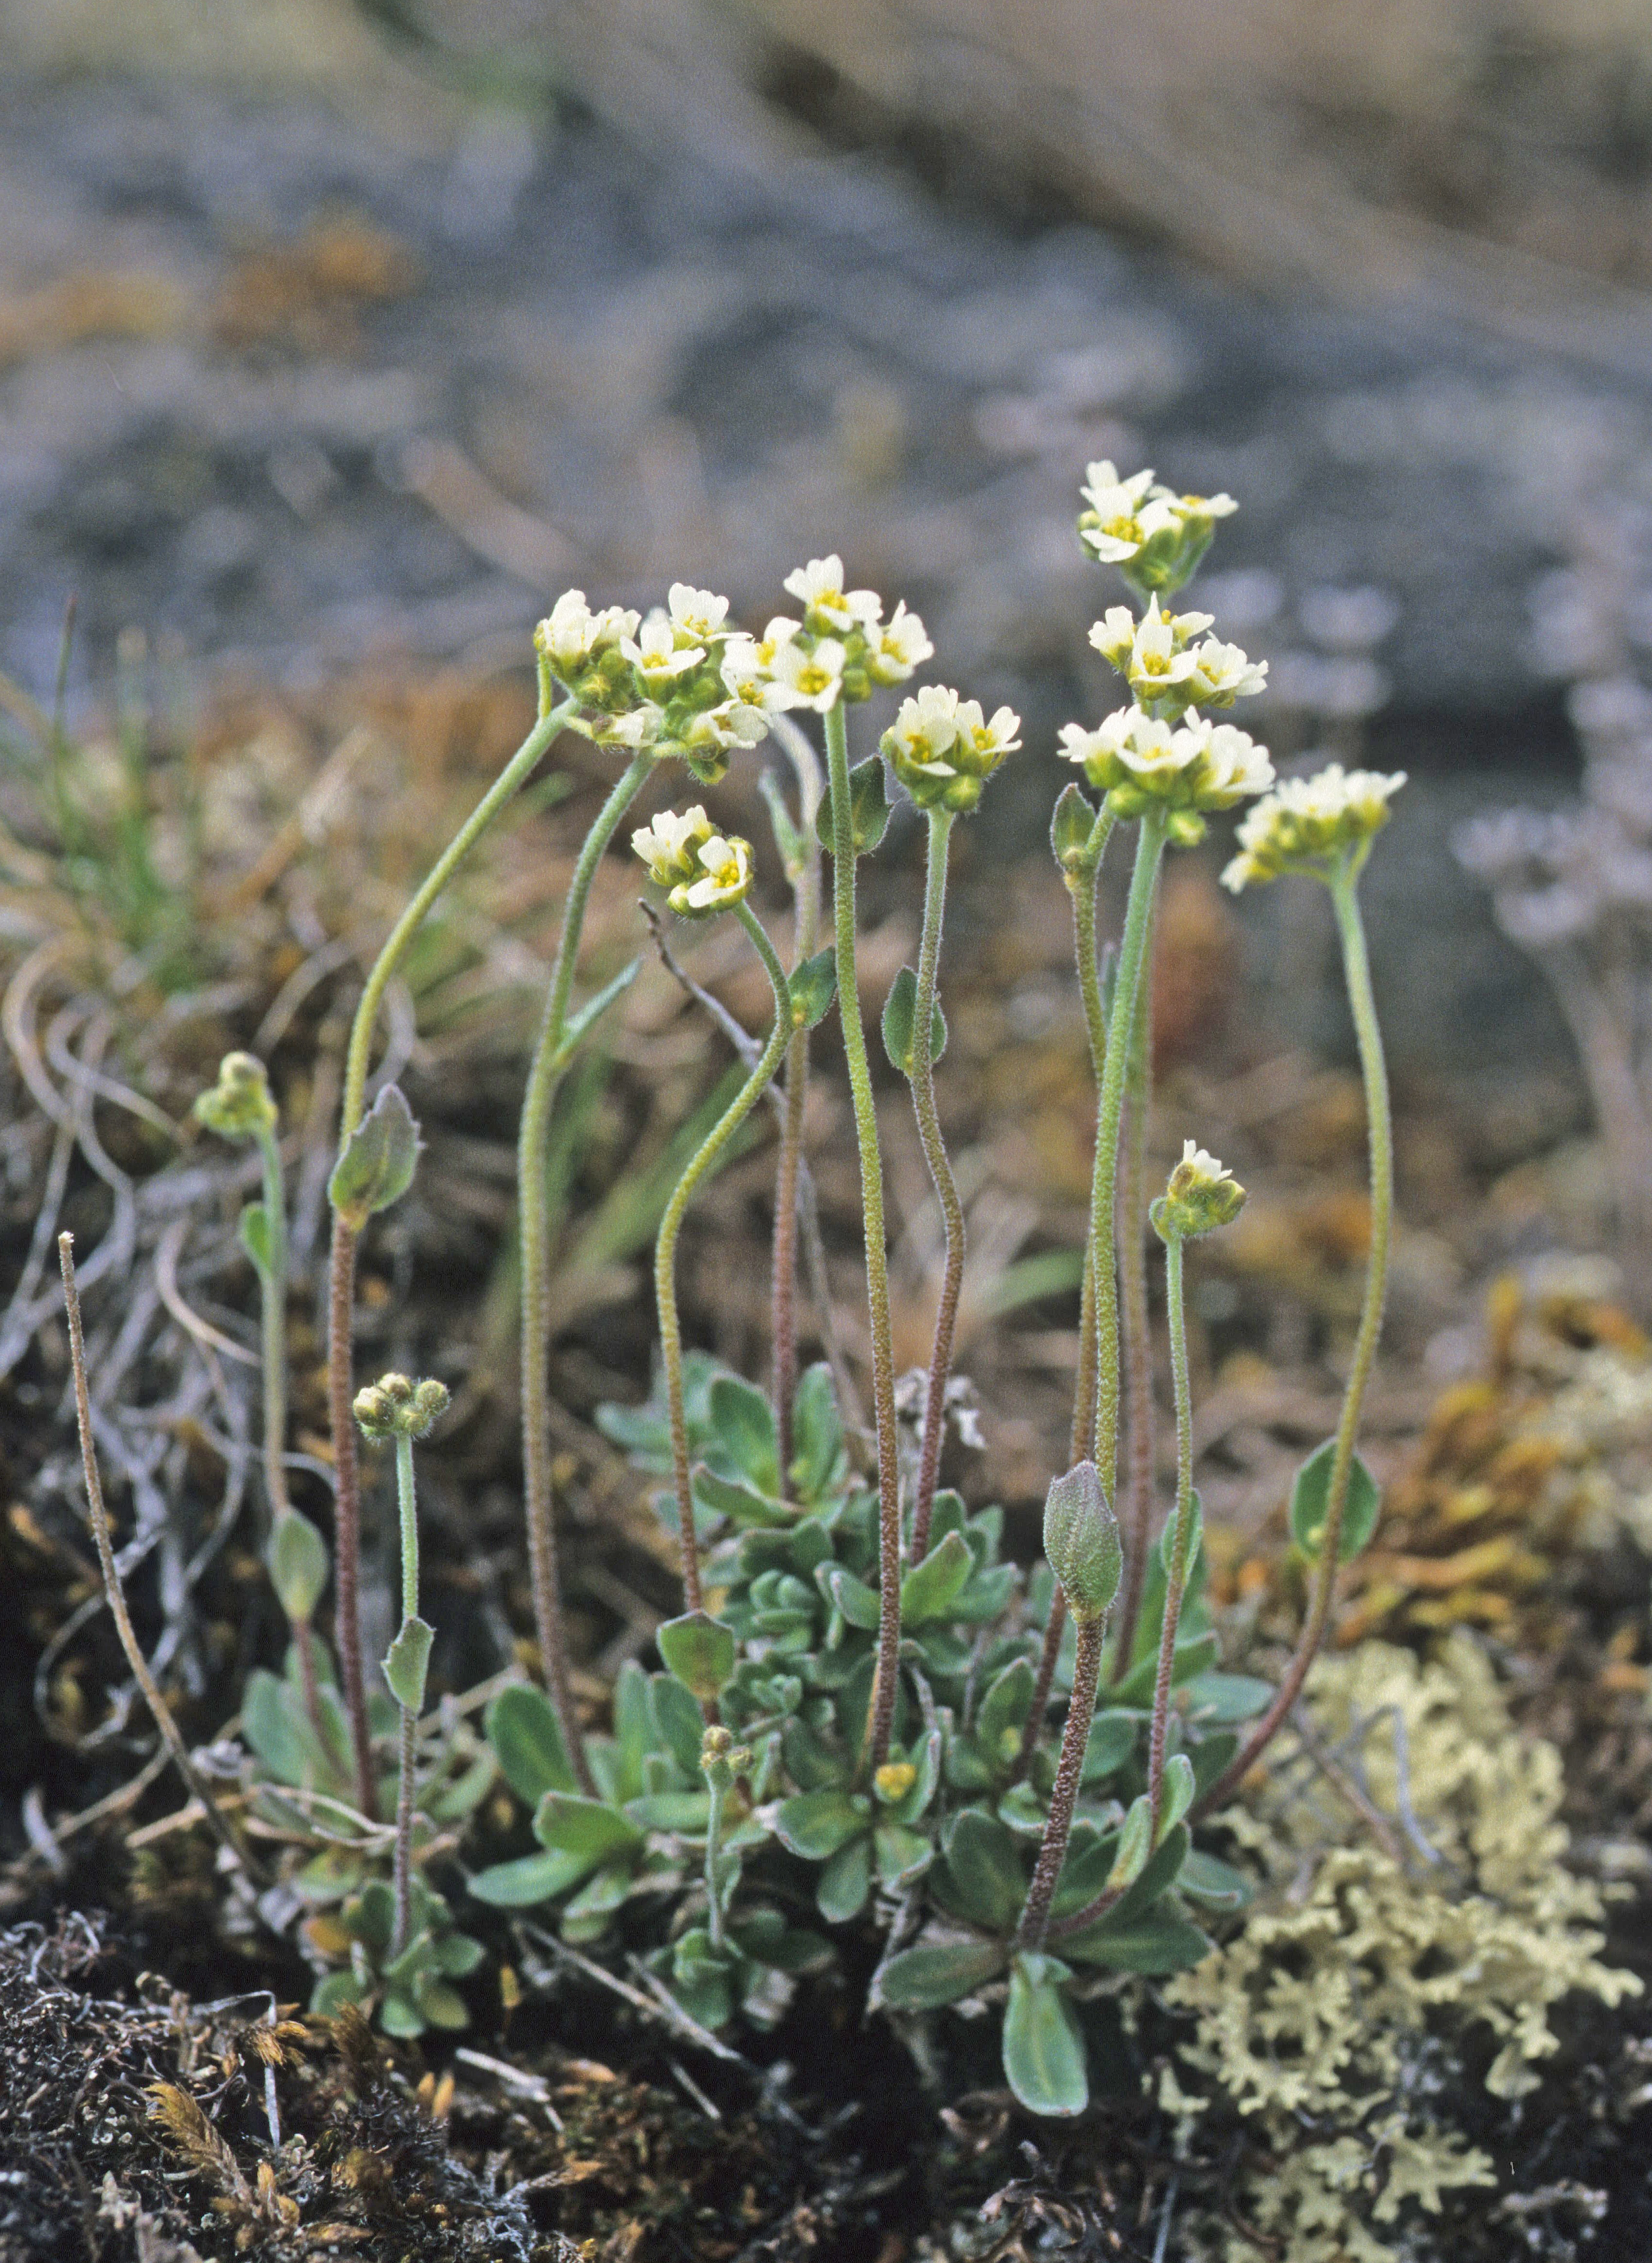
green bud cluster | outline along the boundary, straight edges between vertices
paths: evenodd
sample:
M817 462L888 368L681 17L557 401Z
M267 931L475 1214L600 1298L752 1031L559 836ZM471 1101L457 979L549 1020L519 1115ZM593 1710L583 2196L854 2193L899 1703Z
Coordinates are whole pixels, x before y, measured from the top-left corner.
M428 1378L415 1384L405 1375L390 1371L357 1393L352 1406L356 1421L367 1439L381 1442L397 1437L422 1438L451 1403L450 1392L438 1379Z
M1216 1159L1187 1139L1182 1158L1172 1173L1165 1196L1151 1204L1150 1216L1156 1231L1165 1242L1200 1236L1230 1224L1240 1214L1247 1192Z
M274 1129L278 1111L270 1093L264 1066L249 1052L233 1051L220 1061L217 1085L198 1095L192 1109L197 1120L212 1132L229 1139L256 1137Z

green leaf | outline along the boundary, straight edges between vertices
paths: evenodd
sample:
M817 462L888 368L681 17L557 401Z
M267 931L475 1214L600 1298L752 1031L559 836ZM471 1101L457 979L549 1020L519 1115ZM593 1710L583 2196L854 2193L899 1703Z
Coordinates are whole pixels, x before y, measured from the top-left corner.
M1302 1464L1294 1481L1290 1506L1290 1523L1293 1537L1310 1558L1320 1554L1328 1513L1336 1447L1335 1438L1327 1441ZM1345 1565L1367 1545L1375 1528L1381 1505L1380 1487L1357 1452L1351 1460L1338 1548L1338 1561Z
M414 1981L412 1993L418 2010L426 2022L442 2029L461 2029L468 2024L468 2012L462 1998L432 1970L421 1971ZM380 2018L386 2029L390 2033L388 2014L390 1998Z
M526 1684L512 1684L502 1690L490 1702L485 1718L486 1734L511 1790L530 1808L535 1810L548 1791L577 1792L578 1782L569 1761L554 1708L544 1691Z
M508 1908L530 1907L561 1897L588 1874L590 1865L585 1858L561 1852L547 1851L486 1868L470 1879L470 1892L489 1905Z
M1053 813L1050 832L1050 845L1055 859L1064 872L1079 872L1098 813L1074 784L1069 784L1058 797Z
M732 1679L737 1662L738 1645L733 1630L699 1609L663 1623L655 1632L661 1659L668 1671L702 1703L715 1700Z
M773 1412L766 1395L738 1377L720 1373L711 1385L709 1395L710 1424L717 1445L728 1454L747 1482L761 1494L773 1498L782 1490Z
M276 1259L267 1211L262 1201L248 1204L242 1211L238 1223L238 1240L262 1279L268 1281L275 1271Z
M1161 1799L1156 1843L1159 1842L1180 1822L1191 1805L1195 1794L1195 1779L1193 1763L1185 1753L1171 1755L1165 1764L1161 1789Z
M277 1522L269 1544L268 1565L278 1597L289 1621L307 1625L326 1586L328 1570L328 1552L318 1529L301 1513L289 1509Z
M1178 1639L1172 1664L1172 1688L1178 1688L1207 1672L1220 1653L1216 1635L1208 1633ZM1115 1684L1110 1693L1116 1705L1144 1708L1152 1699L1158 1668L1157 1645L1154 1650L1141 1659L1121 1681Z
M937 1896L949 1911L992 1933L1007 1934L1018 1917L1026 1896L1026 1876L1015 1837L999 1819L977 1809L964 1809L951 1821L943 1839L944 1870L934 1874Z
M864 1906L870 1891L871 1840L868 1833L849 1840L826 1862L817 1883L817 1905L825 1919L833 1923L846 1923L856 1917Z
M609 1009L632 985L643 964L640 956L631 962L568 1021L553 1054L552 1066L559 1068L565 1064L593 1026Z
M975 1736L981 1751L995 1775L1012 1766L1022 1748L1028 1710L1035 1685L1034 1668L1026 1659L1014 1659L993 1681L982 1701L975 1722Z
M582 1858L588 1868L619 1855L632 1856L640 1852L645 1840L642 1832L617 1809L584 1797L552 1791L545 1796L535 1815L534 1830L543 1847Z
M1110 1887L1129 1887L1141 1876L1153 1847L1151 1802L1144 1792L1133 1802L1126 1815L1107 1883Z
M1190 1504L1191 1527L1185 1561L1184 1577L1189 1576L1199 1558L1203 1539L1202 1510L1201 1498L1196 1489L1192 1492ZM1176 1517L1173 1512L1167 1519L1161 1533L1159 1547L1161 1564L1168 1579L1176 1527Z
M1254 1895L1252 1881L1241 1870L1201 1850L1195 1848L1187 1855L1177 1880L1178 1891L1190 1898L1216 1909L1233 1910L1247 1905Z
M782 1528L792 1522L792 1513L778 1499L764 1494L742 1480L720 1476L703 1462L695 1464L691 1471L691 1486L697 1508L726 1517L741 1528Z
M1218 1779L1238 1749L1238 1736L1230 1729L1201 1735L1190 1755L1194 1772L1196 1798Z
M249 1748L279 1782L294 1786L303 1785L311 1759L310 1740L303 1735L296 1711L289 1703L291 1693L286 1683L261 1667L249 1674L241 1709L242 1732Z
M898 1953L883 1966L877 1977L877 1998L883 2005L898 2010L934 2009L952 2003L992 1981L1005 1966L1006 1952L999 1943L959 1943L919 1946Z
M1086 2047L1077 2020L1059 1985L1068 1969L1055 1957L1022 1954L1012 1964L1009 1998L1002 2035L1002 2058L1005 2076L1014 2096L1028 2111L1045 2116L1072 2116L1083 2112L1088 2101Z
M1062 1951L1086 1963L1149 1976L1164 1976L1198 1964L1215 1945L1201 1929L1167 1910L1119 1924L1107 1918L1081 1934L1062 1936Z
M833 1005L836 991L835 947L829 945L799 965L788 980L794 1027L812 1029L819 1024Z
M811 1505L820 1499L841 1474L844 1457L844 1435L830 1367L823 1362L810 1365L798 1382L793 1402L793 1432L796 1452L789 1474L797 1499Z
M834 1789L801 1793L782 1801L775 1811L774 1828L778 1840L791 1852L808 1861L827 1861L852 1839L869 1831L869 1817L866 1804L856 1805L849 1794Z
M903 1627L916 1627L944 1617L974 1569L973 1557L961 1533L953 1530L903 1578L901 1588L901 1616Z
M646 1789L646 1763L655 1744L656 1721L653 1688L649 1676L634 1659L625 1660L615 1682L612 1707L616 1749L615 1794L618 1800L638 1796Z
M873 1828L873 1847L880 1882L887 1891L895 1892L908 1884L926 1870L933 1859L933 1847L929 1839L898 1822L880 1818Z
M710 1826L711 1797L709 1792L668 1791L641 1795L625 1803L624 1813L643 1830L703 1838Z
M1214 1671L1201 1674L1187 1685L1184 1693L1188 1718L1202 1724L1223 1725L1244 1722L1264 1711L1273 1695L1273 1685L1258 1677Z
M878 1629L881 1609L879 1594L841 1566L821 1567L824 1590L849 1625L869 1631Z
M1191 1847L1187 1826L1183 1822L1166 1833L1136 1880L1101 1923L1122 1927L1146 1913L1161 1895L1176 1883Z
M429 1657L434 1640L434 1630L419 1616L405 1619L381 1666L385 1679L400 1706L416 1714L422 1710L424 1698Z
M1043 1553L1060 1582L1075 1619L1097 1619L1109 1609L1118 1590L1123 1560L1115 1518L1105 1495L1095 1464L1086 1459L1050 1485L1044 1510L1042 1535Z
M873 756L850 770L848 776L850 792L850 835L855 857L873 852L881 842L889 820L889 807L884 764L880 756ZM831 793L829 784L821 802L817 823L820 842L827 852L835 855L836 848Z
M1085 1786L1105 1781L1129 1759L1135 1749L1141 1722L1140 1715L1128 1709L1110 1708L1094 1715L1088 1735L1080 1780Z
M910 1081L917 1071L915 1023L917 1001L915 972L905 965L898 972L885 1002L882 1018L882 1034L886 1053L892 1066ZM946 1023L938 1001L933 1005L930 1037L930 1061L932 1066L942 1057L947 1039Z
M399 1088L391 1083L381 1089L372 1109L352 1132L329 1180L328 1195L333 1208L351 1229L358 1233L371 1216L398 1201L412 1183L420 1145L418 1127Z

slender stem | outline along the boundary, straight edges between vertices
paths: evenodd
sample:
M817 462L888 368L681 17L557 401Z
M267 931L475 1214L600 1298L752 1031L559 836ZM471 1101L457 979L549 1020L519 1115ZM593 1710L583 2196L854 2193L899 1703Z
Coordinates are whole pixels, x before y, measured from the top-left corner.
M284 1455L286 1406L285 1306L288 1275L288 1244L283 1171L274 1126L265 1124L256 1135L261 1160L263 1203L265 1223L265 1263L260 1267L263 1471L270 1524L272 1529L290 1508Z
M719 1783L713 1775L709 1781L710 1809L703 1870L709 1909L709 1930L712 1947L720 1952L726 1948L727 1941L719 1873L723 1817L728 1791L726 1783Z
M1059 1761L1042 1841L1015 1937L1021 1948L1036 1950L1042 1947L1049 1927L1050 1906L1065 1857L1096 1697L1105 1619L1097 1617L1079 1621L1074 1676Z
M876 1674L862 1773L873 1773L886 1761L893 1724L898 1675L900 1551L899 1484L883 1179L875 1103L857 987L855 869L845 713L840 700L826 713L825 723L833 827L834 934L839 1009L854 1110L859 1154L878 1476L880 1553L880 1613Z
M1084 858L1076 871L1064 874L1073 905L1076 960L1093 1075L1100 1097L1108 1038L1100 981L1097 937L1097 899L1101 861L1117 821L1104 804L1086 844ZM1070 1466L1093 1457L1097 1392L1095 1275L1087 1252L1082 1276L1079 1338L1070 1447ZM1011 1781L1021 1781L1040 1740L1064 1632L1066 1613L1065 1594L1057 1584L1046 1621L1035 1685Z
M168 1751L191 1797L198 1802L215 1835L248 1874L262 1881L263 1873L230 1829L206 1782L198 1773L140 1645L130 1616L114 1553L95 1447L81 1312L72 1254L74 1236L67 1231L57 1237L69 1337L76 1407L88 1507L107 1599L123 1652Z
M411 1922L411 1860L415 1756L416 1710L403 1704L400 1709L400 1765L393 1876L394 1914L391 1956L399 1956L407 1945ZM419 1615L419 1549L412 1435L403 1431L394 1438L400 1533L403 1626Z
M773 1399L782 1488L787 1486L793 1450L793 1409L797 1376L797 1271L799 1225L799 1191L809 1071L809 1029L795 1028L787 1050L784 1103L776 1177L771 1285L771 1319ZM788 871L795 904L794 968L813 954L818 946L820 905L820 875L817 827L821 781L812 747L800 731L793 731L785 740L797 773L800 796L800 853Z
M966 1241L963 1213L942 1138L935 1099L930 1034L935 1004L937 970L944 915L948 855L954 813L936 808L930 812L926 893L916 987L911 1089L920 1137L945 1224L945 1266L929 1367L911 1536L911 1558L920 1562L927 1551L944 1434L946 1398L962 1287Z
M1295 1653L1275 1696L1234 1761L1194 1804L1194 1818L1222 1804L1255 1763L1292 1710L1323 1639L1331 1615L1339 1561L1340 1536L1363 1399L1373 1368L1383 1318L1393 1213L1392 1127L1387 1073L1356 890L1358 864L1349 861L1330 880L1363 1077L1367 1116L1371 1197L1371 1231L1364 1304L1336 1437L1325 1522L1309 1609Z
M654 1271L663 1367L666 1379L685 1609L691 1611L703 1609L693 1507L691 1475L682 1372L682 1342L675 1282L675 1254L682 1221L693 1193L768 1085L792 1032L793 1022L787 978L761 925L743 901L735 909L768 974L776 1002L776 1022L762 1055L730 1105L694 1155L673 1192L663 1216L656 1246Z
M350 1732L358 1810L372 1821L378 1814L364 1664L359 1602L360 1499L358 1450L353 1410L352 1319L358 1233L335 1209L333 1215L328 1282L328 1392L335 1483L335 1624L338 1666Z
M548 1149L552 1104L564 1064L567 1016L589 894L602 856L653 766L652 755L638 754L610 792L583 842L568 892L544 1014L527 1081L519 1129L518 1160L522 1416L524 1500L536 1629L543 1671L571 1764L586 1796L595 1797L570 1681L560 1592L552 1479L548 1364L551 1252L548 1225Z
M1145 1208L1146 1159L1151 1093L1151 932L1150 929L1146 972L1134 1020L1127 1080L1127 1110L1119 1201L1124 1373L1129 1442L1125 1510L1122 1522L1124 1567L1113 1657L1113 1677L1116 1681L1129 1670L1141 1603L1151 1524L1155 1455L1152 1362L1149 1316Z
M1165 836L1165 817L1155 807L1142 817L1129 898L1101 1082L1090 1213L1090 1262L1094 1278L1098 1377L1094 1459L1108 1503L1116 1498L1120 1392L1118 1289L1116 1255L1116 1188L1122 1112L1131 1034L1144 969L1152 904Z
M337 1644L360 1811L371 1819L377 1815L359 1622L360 1517L358 1459L353 1413L353 1303L357 1235L335 1211L329 1266L328 1323L328 1398L335 1483L335 1601ZM529 735L439 857L379 951L357 1007L347 1050L341 1112L340 1152L342 1155L362 1117L372 1033L387 985L432 905L487 826L522 787L576 708L572 700L551 708L542 683L541 714Z
M1183 1290L1183 1242L1179 1234L1165 1243L1166 1291L1177 1440L1177 1491L1158 1668L1151 1722L1148 1789L1157 1837L1167 1738L1169 1709L1179 1623L1187 1586L1194 1517L1192 1422Z

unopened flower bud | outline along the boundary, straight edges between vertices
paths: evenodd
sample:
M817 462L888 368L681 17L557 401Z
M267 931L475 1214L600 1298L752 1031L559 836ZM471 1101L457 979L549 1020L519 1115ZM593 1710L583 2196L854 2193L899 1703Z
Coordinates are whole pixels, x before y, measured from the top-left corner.
M1100 1620L1111 1607L1120 1583L1123 1562L1116 1521L1107 1502L1094 1464L1086 1459L1051 1484L1047 1496L1043 1522L1043 1548L1074 1618L1082 1623Z
M234 1139L250 1137L274 1127L278 1112L269 1090L265 1068L253 1055L235 1051L222 1058L216 1086L196 1097L193 1111L198 1122L220 1136Z
M1167 1242L1208 1233L1234 1221L1246 1200L1246 1190L1233 1180L1230 1171L1190 1139L1185 1141L1182 1160L1172 1172L1165 1195L1151 1205L1150 1216L1158 1235Z
M379 1442L399 1436L422 1438L451 1401L447 1387L433 1377L415 1384L405 1375L391 1371L357 1393L352 1408L359 1428L366 1437Z

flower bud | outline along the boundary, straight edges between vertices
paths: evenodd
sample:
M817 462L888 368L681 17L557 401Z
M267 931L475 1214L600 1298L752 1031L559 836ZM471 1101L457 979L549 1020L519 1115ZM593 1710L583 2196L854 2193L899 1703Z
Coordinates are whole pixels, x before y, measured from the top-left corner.
M225 1138L247 1138L273 1128L277 1121L277 1109L270 1094L264 1066L249 1052L234 1052L222 1058L217 1086L198 1095L192 1111L202 1125Z
M1218 1160L1188 1139L1185 1141L1182 1160L1172 1172L1165 1195L1150 1206L1150 1218L1161 1239L1167 1242L1208 1233L1236 1219L1246 1199L1245 1191Z
M357 1393L352 1408L358 1425L367 1438L379 1441L401 1436L422 1438L451 1402L446 1385L431 1377L415 1385L406 1375L392 1372Z
M1082 870L1084 859L1096 820L1096 812L1074 784L1064 786L1055 806L1050 829L1051 851L1064 873L1075 874Z
M1112 1604L1119 1586L1123 1563L1115 1517L1106 1499L1095 1464L1086 1459L1050 1486L1043 1521L1043 1549L1075 1619L1082 1623L1101 1619Z

